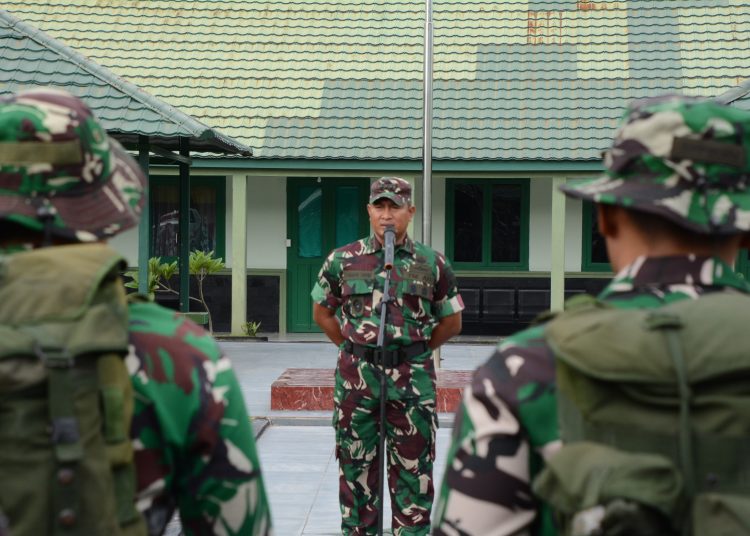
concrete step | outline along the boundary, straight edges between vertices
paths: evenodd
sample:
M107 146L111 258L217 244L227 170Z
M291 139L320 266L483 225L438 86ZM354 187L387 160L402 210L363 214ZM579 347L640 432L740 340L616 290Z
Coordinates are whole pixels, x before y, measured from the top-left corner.
M288 368L271 384L271 410L333 410L334 369L304 368ZM473 371L453 370L446 370L442 369L437 371L437 411L441 413L450 413L454 412L460 401L463 388L469 384Z

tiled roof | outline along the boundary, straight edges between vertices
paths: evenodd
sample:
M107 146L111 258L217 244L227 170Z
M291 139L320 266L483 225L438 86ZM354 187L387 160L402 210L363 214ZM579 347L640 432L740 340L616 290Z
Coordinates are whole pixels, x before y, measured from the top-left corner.
M248 147L219 133L180 111L148 94L62 44L5 11L0 10L0 96L33 86L62 86L86 101L109 132L124 143L131 144L137 143L138 135L145 135L162 148L177 149L179 136L190 138L192 148L205 151L248 155L252 153Z
M165 101L249 144L260 158L419 159L421 155L423 0L254 1L250 0L56 0L4 0L4 7ZM707 96L721 95L750 76L750 0L638 0L616 1L550 0L434 1L434 158L498 160L595 160L607 145L624 105L631 99L671 91Z

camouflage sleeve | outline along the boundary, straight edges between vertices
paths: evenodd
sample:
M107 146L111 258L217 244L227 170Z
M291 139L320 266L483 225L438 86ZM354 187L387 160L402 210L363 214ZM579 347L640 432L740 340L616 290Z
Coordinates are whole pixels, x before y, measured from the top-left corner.
M558 445L554 389L554 366L551 354L541 338L540 328L532 328L503 343L491 358L477 370L457 412L446 470L437 501L434 535L480 535L491 534L495 536L532 534L553 534L551 520L546 510L539 516L539 507L532 494L530 484L547 452Z
M251 427L238 382L228 358L224 356L216 343L203 329L168 310L153 304L140 303L131 305L131 352L127 360L136 393L136 406L132 429L138 479L138 507L145 514L151 534L160 534L177 506L185 535L265 535L271 532L270 514Z
M340 306L341 302L340 273L341 269L341 264L337 259L335 251L330 253L324 262L318 274L317 280L311 292L311 297L313 302L335 310Z
M458 289L457 280L449 261L444 255L436 252L436 259L435 266L437 273L434 294L434 315L438 318L443 318L459 312L464 309L464 304Z

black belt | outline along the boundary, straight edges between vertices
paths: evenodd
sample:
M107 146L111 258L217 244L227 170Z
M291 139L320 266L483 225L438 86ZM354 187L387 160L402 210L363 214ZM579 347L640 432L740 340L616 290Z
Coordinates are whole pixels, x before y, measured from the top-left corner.
M363 359L374 365L388 367L394 367L412 358L427 352L430 349L424 341L420 341L392 350L383 350L354 343L348 340L344 344L344 351L351 354L360 359Z

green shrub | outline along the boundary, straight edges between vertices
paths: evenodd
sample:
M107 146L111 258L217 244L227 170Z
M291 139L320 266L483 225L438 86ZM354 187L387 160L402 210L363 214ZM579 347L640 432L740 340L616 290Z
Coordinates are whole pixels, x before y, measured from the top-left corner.
M221 270L224 266L222 258L214 258L214 251L206 252L195 250L190 253L189 260L189 273L197 279L199 297L190 296L189 299L201 303L208 316L208 329L212 334L212 321L211 314L204 297L203 284L206 277ZM162 263L160 257L151 257L148 262L148 293L150 300L155 299L156 292L164 292L179 295L179 291L172 288L170 282L171 278L179 273L177 260L170 263ZM132 279L125 283L125 287L139 289L138 271L130 271L124 274Z
M261 324L260 320L259 322L250 321L243 324L242 329L245 334L249 337L257 337Z

